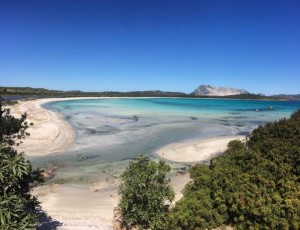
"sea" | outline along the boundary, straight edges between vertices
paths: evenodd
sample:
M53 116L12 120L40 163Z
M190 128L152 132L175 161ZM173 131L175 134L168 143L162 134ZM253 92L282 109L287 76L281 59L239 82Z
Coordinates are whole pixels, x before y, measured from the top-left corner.
M55 176L51 179L51 183L90 183L94 181L104 180L108 182L119 177L131 161L142 153L154 160L159 160L159 157L155 154L156 150L168 144L175 142L233 135L247 135L255 128L266 123L289 117L294 112L300 108L300 101L243 100L215 99L162 98L102 98L98 99L71 100L51 102L43 105L44 108L61 113L76 131L77 136L74 146L64 152L54 153L46 156L29 158L35 167L55 170ZM173 172L187 169L190 165L183 163L168 162L172 168ZM209 163L209 159L201 163Z

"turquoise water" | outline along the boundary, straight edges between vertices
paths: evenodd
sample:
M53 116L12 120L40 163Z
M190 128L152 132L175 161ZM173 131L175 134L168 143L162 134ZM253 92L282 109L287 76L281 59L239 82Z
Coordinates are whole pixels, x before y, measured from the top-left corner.
M48 103L44 107L62 113L75 129L77 133L76 143L71 149L63 153L54 153L46 157L32 158L34 165L45 168L56 168L56 175L54 179L61 183L76 182L90 182L96 180L109 180L118 176L124 169L130 160L143 153L156 159L155 150L167 144L177 141L199 138L205 138L228 135L246 135L259 125L285 117L289 117L291 113L300 108L300 101L274 101L240 100L192 99L170 98L125 98L121 99L114 98L110 99L93 99L64 101ZM184 166L180 164L171 164L175 170Z

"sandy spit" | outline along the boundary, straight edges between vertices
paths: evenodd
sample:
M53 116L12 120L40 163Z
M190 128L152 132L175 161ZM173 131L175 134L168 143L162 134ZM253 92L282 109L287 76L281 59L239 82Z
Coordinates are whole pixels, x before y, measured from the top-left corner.
M187 141L182 142L172 143L161 148L156 151L156 153L159 157L168 161L187 163L199 162L208 160L217 155L225 151L229 142L233 140L244 140L246 136L235 135L237 136L226 136L195 140Z

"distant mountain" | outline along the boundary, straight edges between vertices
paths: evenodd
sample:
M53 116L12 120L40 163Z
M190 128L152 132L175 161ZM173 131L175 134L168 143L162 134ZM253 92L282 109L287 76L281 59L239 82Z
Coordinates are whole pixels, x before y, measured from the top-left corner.
M216 87L208 85L201 85L192 93L190 94L197 96L223 96L236 95L245 94L249 94L249 92L245 90L241 89L230 88L226 87Z

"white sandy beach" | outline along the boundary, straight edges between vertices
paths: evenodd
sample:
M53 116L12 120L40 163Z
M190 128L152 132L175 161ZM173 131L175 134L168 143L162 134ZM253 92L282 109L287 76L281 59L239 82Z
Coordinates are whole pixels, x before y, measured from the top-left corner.
M229 142L233 140L244 140L246 136L240 136L225 136L206 139L194 140L175 143L170 144L163 147L156 151L160 158L170 161L176 162L189 163L198 162L208 160L217 155L225 151Z
M41 186L33 190L33 194L37 195L43 209L49 215L55 220L63 224L57 229L112 229L113 209L118 204L117 183L112 184L100 182L89 185L58 184ZM27 111L27 117L29 122L33 122L34 126L29 128L28 131L31 135L23 142L19 148L20 151L24 151L27 156L41 156L56 152L61 152L73 146L77 134L70 124L65 120L61 114L44 109L41 105L48 102L63 100L71 100L72 98L52 98L50 99L42 99L22 101L11 108L12 114L18 116ZM170 144L158 150L157 153L161 158L171 161L178 162L187 162L191 163L209 159L213 156L225 150L229 141L235 139L243 139L245 136L231 136L229 137L220 137L208 139L183 142ZM189 174L187 173L183 175L178 174L171 177L172 184L176 195L176 201L182 197L181 192L185 185L190 181ZM85 99L87 98L73 98L75 99Z
M49 99L41 99L33 100L21 101L17 104L11 107L11 112L14 116L19 117L26 112L27 114L27 119L28 123L33 123L34 125L28 128L27 132L31 135L22 141L23 142L18 148L18 150L24 152L28 156L40 156L51 153L63 151L71 147L75 140L76 134L74 130L68 122L64 120L62 115L58 113L48 110L47 110L40 106L45 103L53 101L66 100L61 98L53 98Z
M118 204L119 198L116 185L108 184L103 184L99 183L95 183L88 187L83 185L71 184L61 184L63 185L56 184L49 186L41 186L35 189L33 193L34 195L38 195L38 198L41 203L42 209L46 211L53 219L62 225L57 229L78 229L82 230L89 229L103 229L107 230L112 229L113 211ZM171 182L176 195L175 200L179 200L182 196L181 192L186 184L190 181L189 173L182 175L175 175L171 177Z

